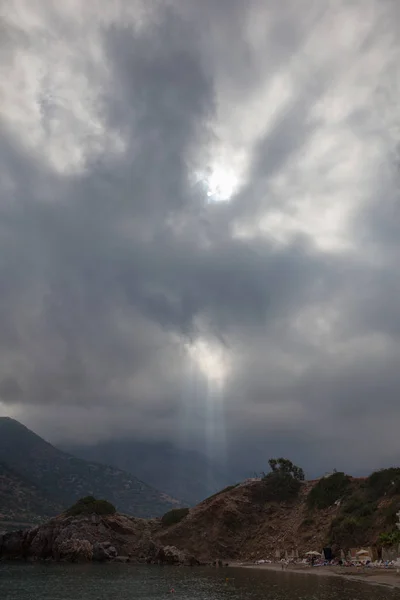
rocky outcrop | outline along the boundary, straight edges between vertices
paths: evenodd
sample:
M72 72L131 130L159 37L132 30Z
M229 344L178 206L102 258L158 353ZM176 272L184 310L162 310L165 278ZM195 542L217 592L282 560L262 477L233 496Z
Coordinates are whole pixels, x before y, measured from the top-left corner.
M145 562L154 558L159 548L152 540L152 536L160 527L160 522L156 520L143 520L120 515L101 517L93 515L79 518L67 517L60 517L53 519L46 524L29 530L8 533L0 537L0 554L1 558L18 559L35 559L44 560L48 559L74 561L92 560L101 561L113 560L119 556L127 556L138 562Z
M161 520L143 520L120 515L101 517L93 515L79 518L59 517L50 521L46 524L27 531L17 531L0 536L0 558L7 559L40 560L49 560L75 562L91 561L104 562L109 561L147 563L173 565L194 565L200 563L193 555L170 545L163 546L158 542L157 537L162 529Z

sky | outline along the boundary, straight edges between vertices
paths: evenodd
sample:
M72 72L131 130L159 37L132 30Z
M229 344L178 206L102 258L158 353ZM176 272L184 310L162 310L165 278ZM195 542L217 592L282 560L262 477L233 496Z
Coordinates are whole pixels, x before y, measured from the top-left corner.
M400 463L400 284L399 151L400 129L400 4L395 0L178 0L52 1L13 0L3 7L0 30L0 415L15 417L54 443L92 443L122 437L173 442L237 464L249 471L261 469L270 456L283 455L302 465L310 475L336 468L358 473Z

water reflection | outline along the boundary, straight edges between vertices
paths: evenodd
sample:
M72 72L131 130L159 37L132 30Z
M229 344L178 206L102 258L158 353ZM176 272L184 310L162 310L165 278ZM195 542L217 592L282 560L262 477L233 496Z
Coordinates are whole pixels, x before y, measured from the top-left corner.
M356 582L351 582L338 578L323 577L240 569L222 569L218 570L200 569L146 567L125 565L30 565L4 564L0 567L0 600L130 600L134 599L150 600L172 596L176 600L351 600L377 600L400 599L400 591L380 586L374 586ZM175 594L170 594L171 587L175 589Z

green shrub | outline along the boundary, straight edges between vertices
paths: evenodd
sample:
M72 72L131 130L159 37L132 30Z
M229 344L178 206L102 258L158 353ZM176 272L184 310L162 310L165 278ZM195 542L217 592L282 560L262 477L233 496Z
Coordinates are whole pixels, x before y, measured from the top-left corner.
M388 533L381 533L379 537L379 543L383 546L391 546L400 544L400 531L396 529Z
M116 513L116 508L109 502L105 500L97 500L92 496L88 496L79 500L65 512L69 516L73 516L95 514L104 516L111 515Z
M360 518L367 517L374 514L377 509L377 507L376 503L368 503L360 506L358 511L357 512L357 516Z
M295 479L300 481L304 481L305 475L303 469L294 464L289 460L281 457L276 459L273 458L268 461L272 473L275 474L286 475L290 476Z
M187 516L189 512L189 508L181 508L179 509L173 509L164 514L161 520L163 525L167 527L178 523L182 520Z
M283 502L292 500L297 497L302 484L300 480L296 479L290 475L277 472L270 472L262 480L262 481L252 487L253 498L257 501L262 502Z
M350 477L342 472L337 472L328 477L320 479L307 496L307 503L310 508L314 508L323 509L333 505L338 500L342 498L348 492L351 481Z
M359 494L355 494L349 498L343 505L342 509L342 513L352 516L356 518L360 518L368 516L373 514L377 509L377 502L371 502L369 498Z
M369 532L373 524L373 520L371 515L363 517L358 517L346 515L341 515L332 521L330 532L330 542L337 544L342 548L357 545L362 545L368 542Z
M382 523L392 529L391 533L383 533L380 543L390 545L394 543L398 533L394 528L397 521L396 514L400 507L400 503L397 498L390 498L396 494L400 493L400 468L391 468L372 473L363 483L349 486L337 517L332 523L330 531L331 542L343 547L348 547L370 543L371 537L375 537L374 531L377 523ZM379 504L384 496L389 501L389 505L379 509ZM353 488L354 492L350 493Z
M359 494L355 494L351 496L350 496L343 505L342 508L342 512L349 514L352 514L358 511L360 506L364 504L365 502L365 498Z
M362 526L362 524L359 519L351 516L350 517L346 517L339 522L339 528L342 532L343 533L353 534L357 532Z
M400 468L389 468L380 470L373 473L368 477L365 484L365 488L367 492L372 499L377 499L385 495L391 495L400 493Z
M400 509L400 505L398 501L393 501L390 505L384 508L382 512L385 520L385 524L394 526L398 521L397 513Z

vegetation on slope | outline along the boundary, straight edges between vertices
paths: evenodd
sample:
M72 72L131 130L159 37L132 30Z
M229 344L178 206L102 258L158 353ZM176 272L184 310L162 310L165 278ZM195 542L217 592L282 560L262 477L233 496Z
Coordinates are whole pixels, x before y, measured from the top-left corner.
M103 516L116 514L116 507L106 500L98 499L92 496L87 496L82 498L67 510L66 513L67 516L71 516L88 515L95 514Z
M261 482L253 488L253 496L256 501L264 503L269 502L283 502L292 501L297 497L304 479L304 471L287 459L281 458L269 460L271 471L267 474L263 476Z
M391 468L381 470L373 473L362 483L351 482L347 487L345 497L340 505L340 509L336 517L332 522L330 530L330 542L336 544L342 548L371 543L375 541L389 543L389 540L397 539L396 514L400 509L400 501L398 496L400 492L400 469Z
M399 545L400 543L400 532L397 528L396 530L394 530L389 533L381 533L378 540L381 545L384 546L388 546Z
M365 485L366 492L371 499L377 499L385 495L392 496L396 494L400 494L400 468L390 468L377 471L371 474L367 479Z
M182 508L178 509L173 509L164 514L161 520L163 525L167 527L178 523L184 519L189 513L189 508Z
M308 495L307 502L309 508L323 509L333 505L344 497L348 493L351 482L351 478L343 472L336 472L329 476L321 479L318 482L312 489Z
M280 475L286 475L291 477L295 480L300 481L304 481L305 475L303 469L295 465L289 460L284 458L280 458L276 459L273 458L268 460L271 471L271 474Z
M397 486L392 481L393 471L376 473L366 480L352 478L343 473L337 473L317 481L303 482L292 475L297 471L290 470L284 463L284 469L276 469L258 481L253 481L222 493L192 509L190 519L185 519L171 527L165 527L160 537L164 544L170 544L207 557L241 560L255 560L259 558L273 558L277 550L281 552L298 550L300 554L330 545L337 556L339 549L347 550L359 546L380 544L390 545L400 537L395 530L396 513L400 506L400 494L393 493ZM202 535L207 530L207 536Z

